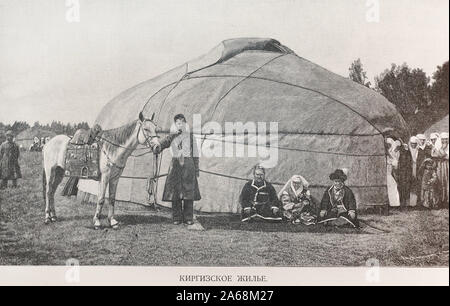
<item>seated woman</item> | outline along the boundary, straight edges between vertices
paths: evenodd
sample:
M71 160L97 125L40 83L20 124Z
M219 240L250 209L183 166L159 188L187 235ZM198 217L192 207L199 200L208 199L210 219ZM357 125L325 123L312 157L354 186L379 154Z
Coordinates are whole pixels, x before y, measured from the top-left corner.
M320 206L320 223L332 221L339 219L343 220L355 227L360 227L357 218L357 206L354 194L349 187L345 186L345 181L347 180L347 176L342 169L337 169L328 177L333 181L333 185L325 190ZM335 223L340 225L340 221Z
M305 178L300 175L294 175L285 185L278 194L278 196L282 204L283 211L283 215L286 220L295 224L301 224L310 225L315 224L316 218L314 214L314 201L308 189L309 184Z

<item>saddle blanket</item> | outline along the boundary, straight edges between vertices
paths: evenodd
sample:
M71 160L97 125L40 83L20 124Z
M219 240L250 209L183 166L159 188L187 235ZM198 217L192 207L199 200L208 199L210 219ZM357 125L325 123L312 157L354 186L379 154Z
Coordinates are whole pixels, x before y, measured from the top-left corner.
M97 143L90 145L80 145L69 143L68 145L65 162L65 177L74 177L78 178L98 180L100 179L99 158L99 147Z

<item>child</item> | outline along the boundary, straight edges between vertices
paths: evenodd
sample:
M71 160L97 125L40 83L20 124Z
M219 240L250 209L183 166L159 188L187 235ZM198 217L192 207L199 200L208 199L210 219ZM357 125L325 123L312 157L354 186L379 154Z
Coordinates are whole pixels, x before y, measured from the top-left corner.
M437 189L439 184L436 167L436 163L430 158L426 158L421 167L422 182L421 187L421 193L422 205L427 208L436 209L439 203L438 194L439 194Z

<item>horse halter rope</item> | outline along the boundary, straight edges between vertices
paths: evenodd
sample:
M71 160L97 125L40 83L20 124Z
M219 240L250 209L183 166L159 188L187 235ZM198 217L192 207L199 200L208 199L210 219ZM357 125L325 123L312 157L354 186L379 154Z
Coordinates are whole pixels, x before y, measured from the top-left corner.
M144 122L150 122L154 125L156 130L158 126L154 121L149 119L145 119L145 120L140 122L140 124L138 132L136 136L138 142L139 144L139 135L141 131L142 133L145 138L144 144L150 149L153 151L153 147L151 144L151 139L158 138L160 137L155 133L155 135L148 135L145 130L141 127ZM109 164L119 169L123 169L126 167L124 166L120 166L113 162L109 157L106 151L102 148L102 151L107 159L108 163ZM98 139L106 142L112 145L126 150L130 150L130 148L125 147L121 145L114 143L102 137L98 137Z
M149 201L152 194L154 197L154 204L156 204L157 200L158 178L161 165L162 158L160 158L159 153L155 155L153 171L153 178L149 178L148 183L149 184L147 188L149 195ZM139 136L139 132L143 131L142 132L143 136L145 137L145 141L144 144L153 151L155 147L151 145L151 140L155 138L160 138L160 136L156 135L156 131L154 135L148 135L145 129L142 128L142 124L146 122L151 122L155 127L155 131L158 127L158 125L151 119L144 119L144 120L140 122L140 129L138 133L138 138ZM151 194L150 192L150 185L151 187ZM159 161L159 166L158 163L158 159Z
M139 134L141 131L145 139L144 144L153 151L153 147L151 143L151 139L152 140L155 138L160 138L156 133L153 135L148 135L145 129L143 129L142 124L145 122L150 122L155 126L155 130L158 126L154 121L149 119L146 119L142 122L140 122L139 132L138 132L137 136L139 139ZM139 143L139 140L138 141Z

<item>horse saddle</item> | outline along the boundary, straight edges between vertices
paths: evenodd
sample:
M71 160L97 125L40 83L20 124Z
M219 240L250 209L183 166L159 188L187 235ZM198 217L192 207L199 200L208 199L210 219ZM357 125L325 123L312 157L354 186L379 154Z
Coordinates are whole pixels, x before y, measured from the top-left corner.
M102 133L102 129L99 125L95 125L94 127L88 130L82 129L77 130L70 142L71 144L76 145L92 145L96 140Z
M86 179L100 180L99 151L99 145L96 143L90 144L75 144L69 143L67 149L65 161L65 176Z

